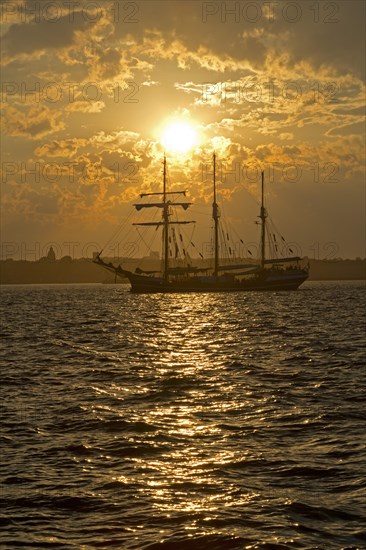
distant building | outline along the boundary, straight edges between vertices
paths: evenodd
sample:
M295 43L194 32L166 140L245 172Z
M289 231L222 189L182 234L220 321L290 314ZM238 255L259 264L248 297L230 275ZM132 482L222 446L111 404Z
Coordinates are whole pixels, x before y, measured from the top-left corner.
M54 261L56 260L56 256L52 246L50 246L49 250L46 257L48 261Z

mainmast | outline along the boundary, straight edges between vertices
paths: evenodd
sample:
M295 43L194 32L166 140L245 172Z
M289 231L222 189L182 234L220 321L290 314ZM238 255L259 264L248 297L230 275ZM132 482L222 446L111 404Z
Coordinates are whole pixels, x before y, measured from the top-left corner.
M214 190L213 203L213 209L214 231L214 276L218 277L219 257L219 215L218 206L216 200L216 155L214 152L213 157L213 186Z
M169 237L168 233L169 221L169 205L166 199L166 156L164 153L163 168L163 225L164 223L163 232L163 237L164 259L164 265L163 276L166 281L168 280L169 258Z
M264 205L264 170L261 173L261 207L260 211L261 227L261 253L260 257L261 267L263 270L265 263L265 249L266 227L266 220L267 214Z

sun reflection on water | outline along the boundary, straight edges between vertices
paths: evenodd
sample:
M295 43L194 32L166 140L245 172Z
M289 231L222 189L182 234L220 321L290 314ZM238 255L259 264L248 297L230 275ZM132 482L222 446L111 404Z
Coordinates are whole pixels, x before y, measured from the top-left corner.
M213 295L192 295L189 300L184 296L145 296L145 307L154 312L148 323L143 320L141 299L129 294L128 299L142 316L141 329L129 334L124 353L129 354L125 364L129 372L133 370L136 380L133 386L126 387L121 383L114 383L106 390L115 401L114 414L118 411L125 424L125 440L136 449L143 445L147 453L129 459L134 471L128 475L114 476L115 481L136 486L136 496L152 506L168 517L172 514L192 514L193 521L197 514L208 523L225 509L246 506L258 495L254 489L239 490L236 484L225 481L220 471L243 460L243 451L232 444L222 428L227 412L251 408L249 388L243 388L242 397L237 392L237 382L224 375L230 358L219 352L224 342L227 350L234 349L235 337L231 332L237 321L224 315L214 306L218 298ZM100 388L95 387L96 393L103 393ZM145 407L146 399L149 403L149 411ZM130 403L127 411L124 403Z

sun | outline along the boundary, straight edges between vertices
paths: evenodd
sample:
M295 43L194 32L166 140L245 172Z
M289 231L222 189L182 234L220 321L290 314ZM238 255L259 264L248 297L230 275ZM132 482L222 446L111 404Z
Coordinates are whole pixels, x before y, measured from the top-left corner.
M163 130L161 138L161 142L165 149L172 153L179 153L183 154L186 153L196 145L198 140L197 133L193 126L187 122L183 121L175 121L168 124Z

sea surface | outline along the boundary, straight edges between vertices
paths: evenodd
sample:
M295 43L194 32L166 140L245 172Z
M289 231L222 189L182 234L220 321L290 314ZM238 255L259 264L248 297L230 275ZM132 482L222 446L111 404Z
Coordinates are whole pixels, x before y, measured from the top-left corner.
M2 350L1 355L1 549L33 548L40 549L207 550L366 549L366 443L365 330L366 295L364 282L308 282L295 292L269 292L135 296L123 285L76 285L6 286L1 289Z

